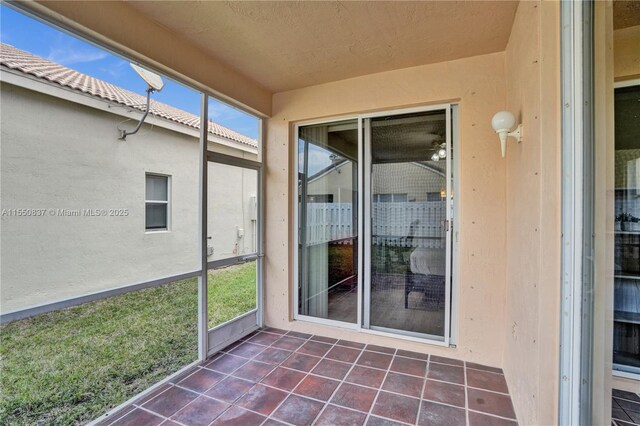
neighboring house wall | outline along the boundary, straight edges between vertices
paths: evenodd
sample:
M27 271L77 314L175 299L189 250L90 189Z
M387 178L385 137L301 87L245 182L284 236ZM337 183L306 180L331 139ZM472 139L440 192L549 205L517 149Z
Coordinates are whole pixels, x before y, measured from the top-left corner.
M493 365L502 365L505 291L505 163L500 154L500 144L490 124L492 114L505 108L504 53L496 53L448 62L379 73L276 94L273 100L273 117L267 121L266 166L266 197L265 322L271 326L316 333L421 351ZM460 222L459 226L460 286L458 305L457 348L449 348L362 333L300 321L291 321L292 311L282 308L291 305L293 279L291 257L294 234L291 211L296 200L297 167L292 164L295 146L292 133L294 122L368 111L441 103L450 101L460 103L459 140Z
M309 180L307 191L308 195L333 195L333 203L352 203L353 197L353 191L357 191L357 187L353 188L353 168L351 162L346 162L329 171Z
M128 215L119 217L2 217L1 223L1 309L3 313L100 291L198 270L198 193L199 147L197 130L151 117L138 133L120 142L116 127L123 119L125 108L110 109L107 102L3 71L1 126L1 209L24 208L65 209L128 209ZM239 215L243 206L249 213L252 196L256 196L255 172L236 170L212 174L209 179L209 194L215 205L221 199L235 204L234 216L210 218L209 222L215 254L249 253L254 245L250 215ZM145 232L145 176L147 172L170 175L171 200L170 228L168 232ZM235 150L231 141L218 141L212 134L209 149L255 160L250 147ZM244 238L238 238L236 227L244 227ZM22 84L30 88L7 83L7 79ZM138 120L141 113L132 113L131 118Z
M373 194L407 194L408 201L415 202L426 202L427 193L439 193L445 189L444 174L413 163L400 163L398 164L389 164L372 174L373 178ZM308 187L308 195L333 195L333 203L352 203L353 191L357 191L357 187L353 189L352 163L344 163L310 181Z

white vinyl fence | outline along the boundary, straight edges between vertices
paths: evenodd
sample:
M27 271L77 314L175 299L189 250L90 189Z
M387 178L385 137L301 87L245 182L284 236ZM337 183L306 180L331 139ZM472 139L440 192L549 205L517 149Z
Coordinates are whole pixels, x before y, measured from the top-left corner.
M372 239L373 244L400 247L411 247L440 248L444 247L444 230L442 223L446 218L445 203L441 201L431 202L373 202ZM308 203L307 208L307 246L350 238L354 236L352 213L352 203ZM351 239L344 242L351 245Z

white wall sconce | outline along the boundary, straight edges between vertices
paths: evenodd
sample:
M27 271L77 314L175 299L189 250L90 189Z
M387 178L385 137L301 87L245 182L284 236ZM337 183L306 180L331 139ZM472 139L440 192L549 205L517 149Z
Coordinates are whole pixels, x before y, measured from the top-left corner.
M508 137L514 137L517 142L522 142L522 124L519 124L515 130L511 130L514 126L516 121L514 115L508 111L500 111L493 116L492 121L492 126L498 135L501 143L501 150L503 159L506 155L506 142Z

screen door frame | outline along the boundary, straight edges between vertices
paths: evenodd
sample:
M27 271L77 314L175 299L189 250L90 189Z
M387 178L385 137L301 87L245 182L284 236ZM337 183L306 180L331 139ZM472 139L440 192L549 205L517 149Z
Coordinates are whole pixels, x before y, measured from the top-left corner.
M367 332L422 341L426 340L433 344L445 346L449 346L451 335L452 247L452 183L453 179L452 146L452 104L440 104L426 107L421 107L379 112L359 115L359 128L363 128L363 149L360 153L360 162L364 168L363 173L359 182L361 197L361 204L364 208L362 219L361 237L362 251L364 252L363 267L360 272L363 277L363 300L361 329ZM445 228L445 307L443 336L439 336L373 326L370 324L371 302L371 280L372 201L373 197L371 181L372 160L371 141L371 119L375 118L434 111L445 111L446 141L446 175Z

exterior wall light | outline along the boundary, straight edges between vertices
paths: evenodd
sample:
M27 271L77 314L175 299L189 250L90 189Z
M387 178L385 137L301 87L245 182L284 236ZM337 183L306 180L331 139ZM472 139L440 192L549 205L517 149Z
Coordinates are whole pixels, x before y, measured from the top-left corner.
M515 130L511 130L514 126L516 121L514 116L511 112L505 111L500 111L495 114L492 119L492 126L498 135L501 143L501 150L503 159L506 155L506 142L508 136L514 137L518 142L522 142L522 124L518 125Z

